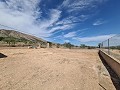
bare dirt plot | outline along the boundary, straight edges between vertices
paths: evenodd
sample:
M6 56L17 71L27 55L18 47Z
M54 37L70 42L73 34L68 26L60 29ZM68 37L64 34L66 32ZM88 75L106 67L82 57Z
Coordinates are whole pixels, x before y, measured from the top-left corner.
M60 49L1 49L0 52L3 53L8 56L8 57L0 59L0 90L99 90L99 77L98 72L99 72L97 68L98 63L97 61L99 58L97 54L97 50L78 50Z

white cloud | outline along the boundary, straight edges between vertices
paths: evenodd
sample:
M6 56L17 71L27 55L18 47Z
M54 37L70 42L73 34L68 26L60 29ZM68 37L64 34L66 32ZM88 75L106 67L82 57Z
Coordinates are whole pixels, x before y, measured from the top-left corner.
M30 34L31 34L44 38L49 37L54 34L54 32L58 31L59 30L67 30L72 28L76 25L70 25L70 23L79 22L81 22L87 20L89 17L89 15L86 15L82 14L78 16L71 15L71 14L67 17L60 21L59 20L61 16L62 11L59 11L62 9L49 9L48 15L49 13L49 19L47 18L42 18L44 19L35 20L41 17L43 16L41 14L43 13L39 5L40 5L41 1L42 0L4 0L7 2L4 2L0 1L0 24L15 28L19 31L24 32ZM59 7L67 8L67 12L71 12L83 10L90 7L94 6L93 3L93 2L102 3L103 0L68 0L64 0L61 6ZM66 38L68 38L76 36L76 34L75 32L71 32L63 36ZM1 28L3 28L3 26L0 27ZM75 14L77 13L72 13ZM63 25L58 25L61 24ZM67 25L64 25L65 24Z
M93 24L94 26L101 25L107 22L101 19L98 20L96 20Z
M56 23L56 25L62 25L60 24L64 25L68 25L71 24L80 23L88 19L89 17L89 15L82 15L78 16L70 16L66 18L65 18L62 20Z
M32 0L34 1L26 0L8 0L10 1L6 1L7 4L4 3L6 2L0 2L0 16L1 14L0 19L0 24L1 24L15 28L19 29L23 31L27 30L30 31L28 30L33 31L29 29L32 27L35 27L34 23L36 18L37 18L38 14L40 17L40 13L42 12L38 12L37 4L41 1L39 0Z
M67 25L65 24L72 24L81 23L85 21L91 17L93 17L91 16L95 13L89 13L90 12L94 11L92 10L96 10L96 9L99 5L104 3L105 2L109 0L64 0L63 3L58 7L61 11L64 7L64 9L66 12L67 13L71 15L65 18L59 22L57 22L57 26L59 24ZM86 10L88 13L89 14L87 14L81 13L81 14L79 13Z
M2 2L0 0L0 24L15 28L19 31L24 32L30 34L31 34L41 37L48 37L52 35L52 32L48 28L52 26L52 25L58 21L61 15L61 11L60 11L56 9L50 9L49 15L49 19L45 19L45 18L42 20L37 21L36 19L41 17L41 13L42 13L39 6L38 6L41 0L8 0L10 1ZM2 26L1 26L0 28L6 28ZM8 29L7 27L6 29Z
M111 34L109 35L103 35L90 37L84 37L78 38L80 37L77 38L73 38L81 42L99 42L104 41L110 38L116 34Z
M73 0L75 1L71 0L64 0L64 1L61 6L62 7L66 8L69 10L67 11L71 13L72 12L84 10L94 8L96 8L98 3L99 4L100 4L108 0Z
M76 32L70 32L64 35L65 38L70 38L76 36Z
M88 30L88 28L84 28L86 29L77 30L77 31L70 32L64 35L63 34L64 38L75 38L76 36L81 34L84 33L85 30ZM79 34L78 35L78 33L79 33Z
M65 30L73 28L72 27L72 25L64 25L62 26L58 26L54 27L48 31L50 32L51 33L52 33L58 30Z

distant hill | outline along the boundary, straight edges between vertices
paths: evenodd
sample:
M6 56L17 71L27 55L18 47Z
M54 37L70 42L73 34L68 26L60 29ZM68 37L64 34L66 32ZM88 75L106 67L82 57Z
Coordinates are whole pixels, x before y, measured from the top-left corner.
M48 42L40 38L38 38L34 36L22 33L17 31L11 30L0 29L0 37L4 37L4 38L8 37L12 37L18 39L22 39L30 41L39 42Z
M0 29L0 46L36 46L40 45L40 47L46 48L47 46L48 45L49 45L50 48L55 48L53 47L61 48L59 47L63 48L66 47L67 48L71 48L75 46L69 43L61 44L47 41L37 37L30 35L19 32L14 30L10 30ZM46 43L50 43L48 44Z

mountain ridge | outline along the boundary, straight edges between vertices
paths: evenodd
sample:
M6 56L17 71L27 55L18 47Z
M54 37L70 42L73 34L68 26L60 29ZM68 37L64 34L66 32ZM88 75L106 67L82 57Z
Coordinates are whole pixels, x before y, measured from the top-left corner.
M47 42L47 41L32 35L26 34L18 31L12 30L0 29L0 37L12 37L20 39L23 38L30 41L38 41Z

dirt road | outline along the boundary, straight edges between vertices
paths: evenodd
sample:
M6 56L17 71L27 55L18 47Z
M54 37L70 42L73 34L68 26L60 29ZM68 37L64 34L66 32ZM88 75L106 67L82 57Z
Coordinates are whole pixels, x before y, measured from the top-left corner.
M99 58L97 54L97 50L78 50L60 49L1 49L0 52L4 54L8 57L0 59L0 90L99 90L99 86L98 69L97 67L98 63L97 61Z

